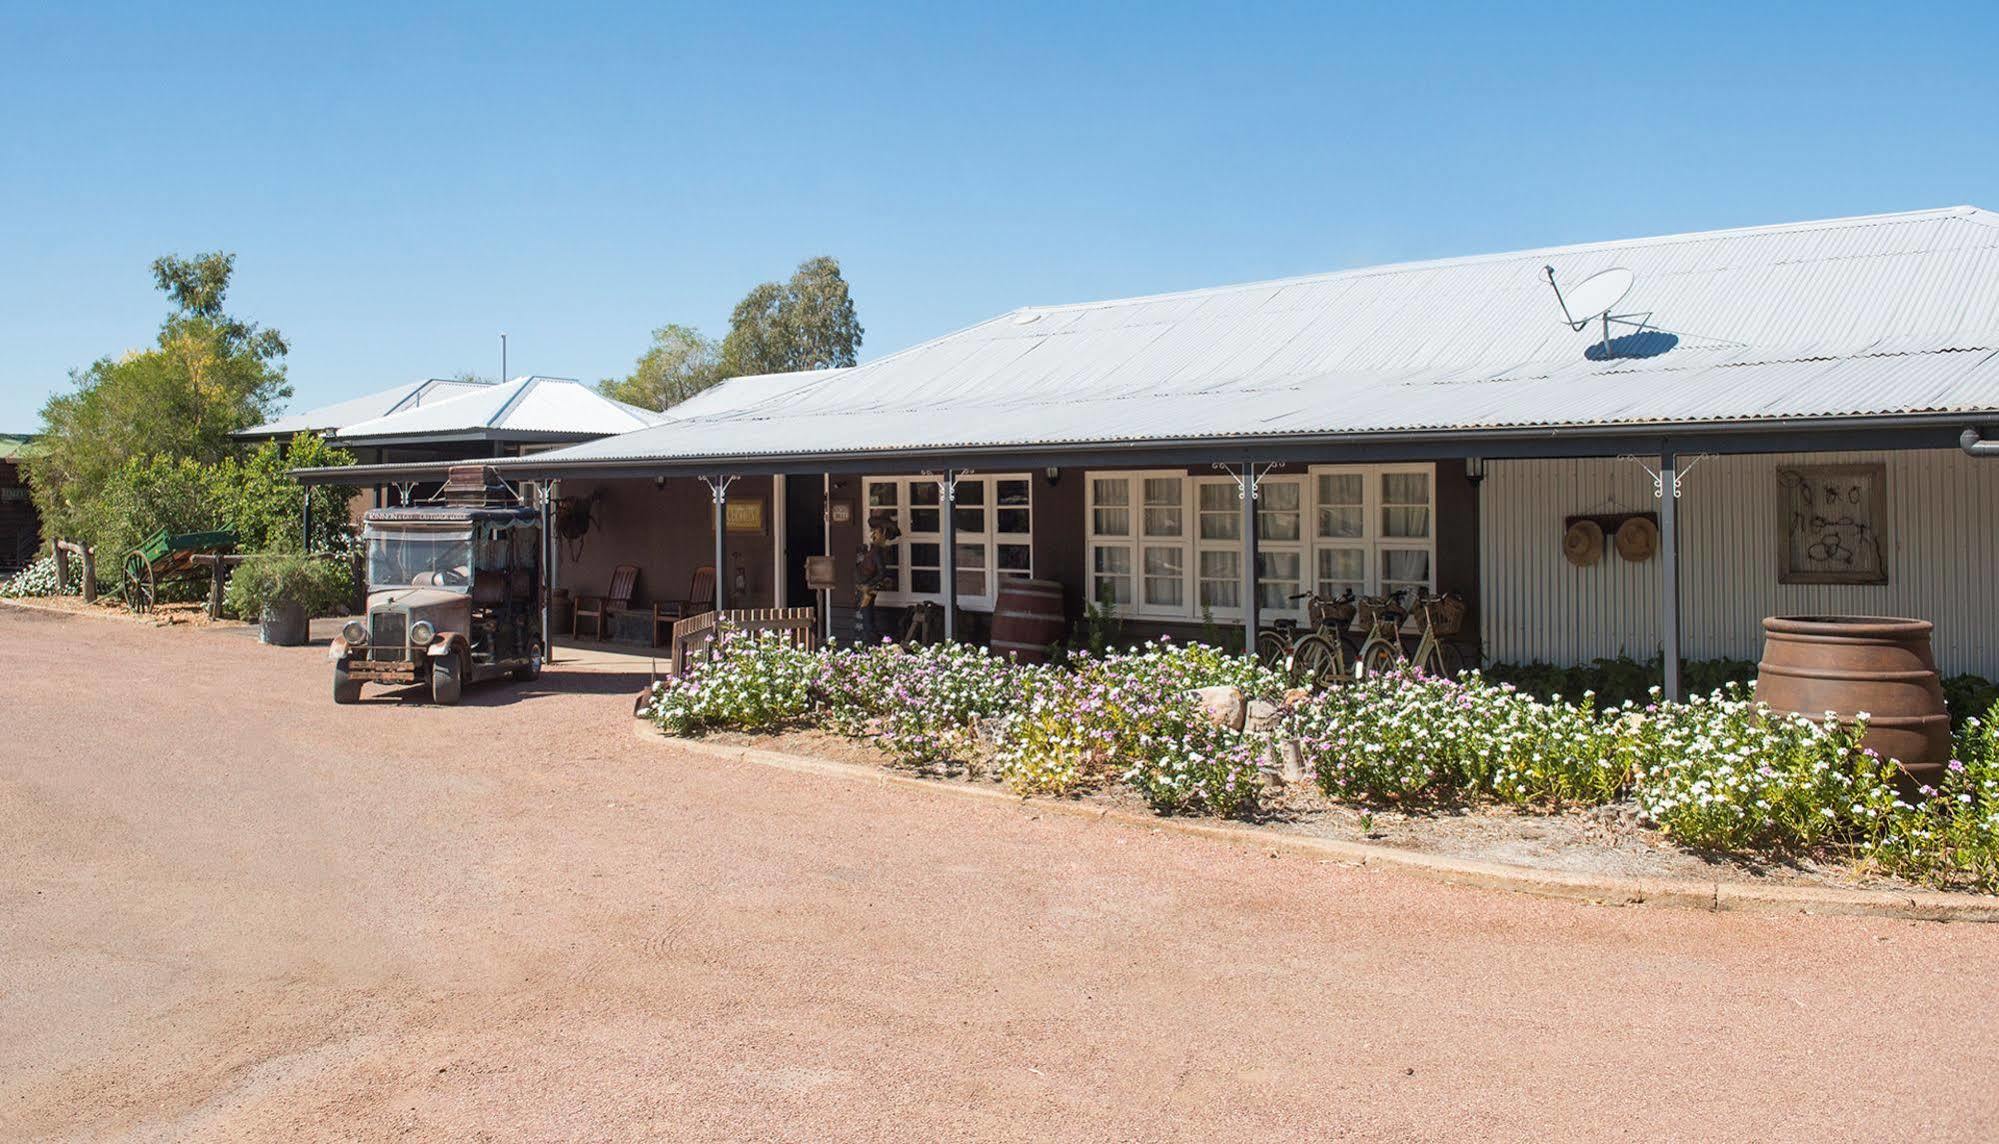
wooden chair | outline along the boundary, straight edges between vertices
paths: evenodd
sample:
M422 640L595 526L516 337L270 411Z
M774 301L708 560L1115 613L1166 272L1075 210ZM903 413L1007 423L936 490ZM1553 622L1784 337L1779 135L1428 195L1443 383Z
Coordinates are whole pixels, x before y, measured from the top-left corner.
M639 567L630 564L616 566L606 594L594 596L577 596L572 623L572 638L580 638L580 630L586 618L594 622L594 638L601 641L605 638L605 620L609 612L629 608L639 574Z
M653 603L653 645L659 647L662 643L661 633L664 628L669 639L675 621L713 611L716 568L705 565L697 568L693 574L687 596L682 600L661 601Z

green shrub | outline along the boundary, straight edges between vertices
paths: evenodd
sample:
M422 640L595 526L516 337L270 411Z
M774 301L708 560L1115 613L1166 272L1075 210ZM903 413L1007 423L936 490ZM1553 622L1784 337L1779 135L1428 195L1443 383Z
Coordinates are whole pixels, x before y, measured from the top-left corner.
M302 606L310 616L344 613L352 598L356 587L352 569L345 561L290 553L248 559L233 571L225 589L224 604L232 614L247 621L259 618L267 607L291 604Z
M291 468L324 467L354 464L354 456L314 434L301 433L285 444L268 440L241 460L232 458L210 467L208 479L222 522L239 534L239 547L245 551L296 551L300 548L305 487L288 473ZM312 532L306 551L321 552L340 549L350 528L349 506L358 489L340 486L316 486L310 491Z
M1000 776L1019 794L1069 795L1101 781L1107 775L1110 746L1095 726L1078 720L1086 684L1065 670L1023 672L1020 677L1020 691L1012 712L1006 717L998 760Z
M1888 870L1941 887L1961 886L1988 892L1999 891L1999 704L1981 716L1967 719L1956 735L1954 755L1936 789L1923 792L1929 796L1893 816L1874 854Z
M1119 781L1162 813L1248 814L1262 788L1259 764L1279 736L1294 736L1328 798L1353 802L1489 799L1540 809L1632 798L1642 818L1683 846L1723 852L1838 852L1937 885L1999 889L1999 708L1959 729L1956 759L1938 789L1910 802L1896 796L1893 764L1860 747L1865 727L1824 724L1760 707L1739 684L1680 704L1627 701L1602 711L1590 692L1548 700L1473 673L1455 681L1393 672L1295 700L1266 734L1235 731L1209 721L1192 693L1205 686L1228 685L1265 700L1284 695L1285 680L1250 660L1206 646L1158 642L1101 657L1078 654L1064 667L1020 665L963 645L798 650L774 635L727 637L716 658L656 687L642 712L673 734L728 727L756 731L807 721L874 740L902 762L971 757L980 727L994 730L1000 775L1021 793L1061 794Z
M1658 655L1644 662L1622 655L1610 658L1599 658L1583 665L1560 666L1537 662L1527 664L1495 663L1483 668L1483 677L1495 683L1508 683L1545 702L1559 696L1578 697L1589 692L1600 709L1613 708L1628 703L1639 706L1649 703L1652 690L1663 685L1663 660ZM1709 694L1732 683L1752 684L1758 668L1753 661L1731 659L1683 660L1682 681L1686 694Z
M1310 697L1294 710L1290 723L1323 791L1331 798L1362 801L1406 801L1482 795L1521 805L1599 803L1615 798L1628 779L1629 767L1615 752L1611 716L1596 713L1586 692L1581 705L1542 701L1508 684L1494 684L1473 673L1455 681L1409 671L1375 676Z
M83 535L97 547L97 576L102 584L115 584L120 576L125 556L161 529L174 533L205 531L227 527L214 488L215 468L186 458L148 457L127 461L113 472L97 497L77 510L84 522Z
M1632 761L1640 813L1676 840L1698 849L1803 851L1829 843L1866 844L1877 838L1896 809L1893 765L1861 747L1866 723L1817 722L1755 703L1738 687L1680 704L1662 706L1654 717L1631 721L1620 736L1620 748Z
M1210 686L1235 686L1252 698L1274 699L1284 691L1286 679L1249 658L1230 655L1210 646L1162 640L1100 658L1078 653L1070 659L1073 675L1037 685L1003 726L1001 772L1021 792L1069 791L1113 772L1162 813L1204 812L1236 816L1254 809L1260 782L1257 762L1269 750L1269 738L1220 727L1202 714L1192 692Z
M1972 719L1986 716L1995 706L1999 706L1999 684L1974 674L1962 673L1946 677L1942 681L1942 688L1953 727L1962 728ZM1991 720L1983 717L1980 722L1990 727Z
M53 552L40 557L7 580L0 583L0 597L51 597L62 594L77 594L81 587L81 559L77 558L70 559L67 583L59 586L57 580L57 561Z
M811 707L812 686L821 668L817 654L794 647L775 632L748 634L725 634L714 658L695 663L685 675L656 683L640 713L670 733L682 735L712 729L770 730L801 719Z

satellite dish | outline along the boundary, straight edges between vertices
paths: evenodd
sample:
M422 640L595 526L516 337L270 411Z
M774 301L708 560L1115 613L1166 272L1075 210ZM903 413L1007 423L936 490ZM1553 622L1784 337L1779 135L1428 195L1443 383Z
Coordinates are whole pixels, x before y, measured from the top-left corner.
M1610 329L1612 322L1644 330L1651 314L1619 314L1611 312L1622 303L1633 287L1635 279L1631 271L1622 267L1606 269L1590 276L1565 293L1556 281L1553 266L1544 266L1544 273L1563 311L1565 323L1572 331L1581 332L1595 322L1600 322L1604 360L1614 356Z
M1635 282L1633 272L1624 268L1610 268L1590 276L1564 294L1557 287L1557 295L1570 325L1578 330L1591 321L1607 314L1629 294Z

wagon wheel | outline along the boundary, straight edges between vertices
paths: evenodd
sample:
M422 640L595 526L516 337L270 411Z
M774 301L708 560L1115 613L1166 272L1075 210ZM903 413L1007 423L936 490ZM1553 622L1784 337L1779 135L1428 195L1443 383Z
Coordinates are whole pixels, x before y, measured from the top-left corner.
M127 557L124 568L124 588L126 601L129 608L136 613L144 613L151 610L157 598L157 587L150 562L144 560L135 552Z

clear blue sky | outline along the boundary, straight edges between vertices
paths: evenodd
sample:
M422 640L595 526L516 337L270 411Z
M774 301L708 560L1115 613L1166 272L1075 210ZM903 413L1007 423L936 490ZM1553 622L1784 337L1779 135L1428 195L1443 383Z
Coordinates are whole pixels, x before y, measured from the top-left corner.
M626 370L656 324L681 320L720 336L741 293L821 252L843 261L866 328L866 359L1018 306L1165 291L1399 260L1969 202L1999 208L1999 5L1613 5L1286 7L1075 6L641 5L596 8L506 3L298 14L290 5L74 5L13 2L0 12L0 427L24 430L74 366L148 342L165 307L146 270L157 254L225 249L239 254L233 311L286 333L297 409L425 375L497 371L497 331L511 334L511 369L595 379Z

